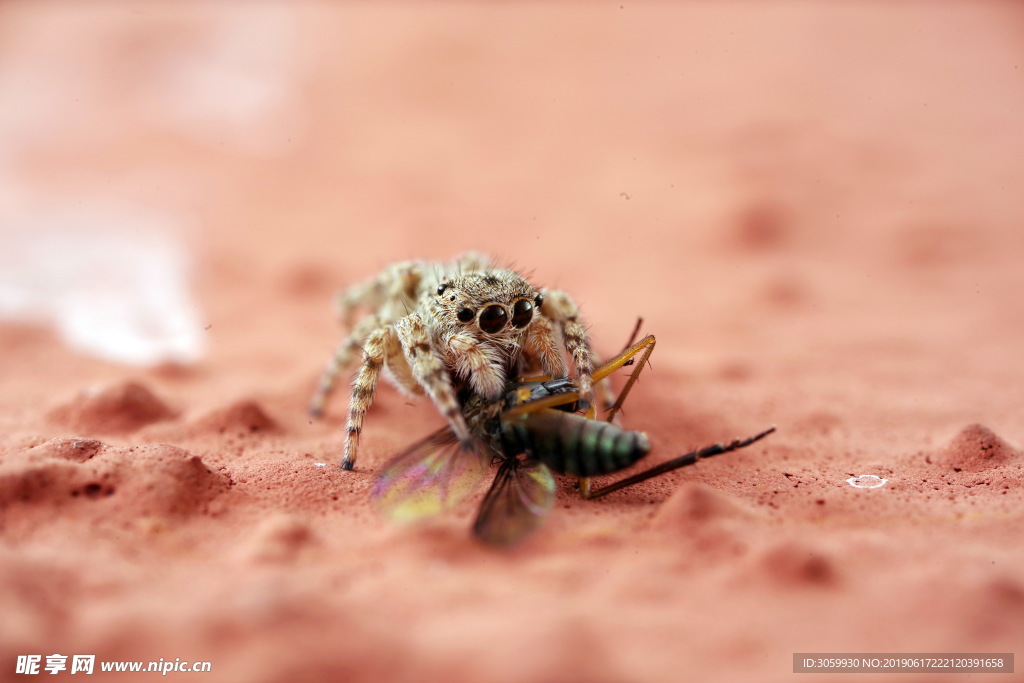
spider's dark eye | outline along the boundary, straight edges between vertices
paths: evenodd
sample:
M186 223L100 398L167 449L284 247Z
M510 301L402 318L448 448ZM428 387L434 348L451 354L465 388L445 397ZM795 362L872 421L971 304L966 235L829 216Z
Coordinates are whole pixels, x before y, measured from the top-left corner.
M508 319L508 314L504 307L496 304L492 304L483 309L479 317L479 324L481 329L485 332L493 334L498 332L504 328Z
M523 299L516 301L513 307L512 323L513 327L520 329L529 324L533 316L533 305L529 300Z
M467 323L473 320L475 314L473 310L469 308L461 308L457 313L457 318L460 322Z
M449 285L445 283L446 284L440 284L437 289L437 292L436 292L438 296L442 295Z
M537 309L540 309L542 305L544 299L543 294L539 293L538 293L534 300L535 305Z

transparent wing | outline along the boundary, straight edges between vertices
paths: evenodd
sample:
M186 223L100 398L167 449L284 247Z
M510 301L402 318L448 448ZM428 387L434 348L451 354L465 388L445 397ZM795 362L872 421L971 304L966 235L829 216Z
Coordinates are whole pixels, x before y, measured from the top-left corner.
M555 494L555 481L549 469L545 465L527 466L517 458L508 458L503 461L495 478L482 503L473 528L474 534L484 542L494 545L510 545L522 539L539 526L553 505Z
M471 453L460 449L455 433L445 427L414 444L387 463L382 470L372 492L372 498L377 508L394 521L407 522L433 515L456 504L472 493L483 479L489 466L489 456L485 456L479 449Z

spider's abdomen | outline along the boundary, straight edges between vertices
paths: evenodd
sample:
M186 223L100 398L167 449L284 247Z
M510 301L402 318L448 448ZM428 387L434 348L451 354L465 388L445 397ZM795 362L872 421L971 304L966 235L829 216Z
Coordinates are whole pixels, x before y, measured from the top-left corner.
M632 465L650 451L650 443L644 433L624 430L616 425L561 411L548 410L529 414L502 422L500 437L502 450L508 457L525 452L530 459L541 462L557 473L575 477L588 477L612 473Z

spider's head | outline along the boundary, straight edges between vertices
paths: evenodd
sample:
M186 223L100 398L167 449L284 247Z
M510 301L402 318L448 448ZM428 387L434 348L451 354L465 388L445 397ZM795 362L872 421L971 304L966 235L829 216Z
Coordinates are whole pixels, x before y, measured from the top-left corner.
M488 271L466 273L443 280L437 288L433 308L436 316L450 328L467 329L480 340L516 337L528 329L542 304L543 295L519 274L509 270L492 270Z

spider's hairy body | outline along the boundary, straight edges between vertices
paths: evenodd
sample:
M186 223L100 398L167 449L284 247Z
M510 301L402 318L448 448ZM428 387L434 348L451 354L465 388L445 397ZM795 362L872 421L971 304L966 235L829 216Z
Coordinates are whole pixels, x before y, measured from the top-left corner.
M467 446L473 439L461 409L465 402L475 396L493 403L500 399L507 383L529 372L540 372L553 377L567 376L566 354L571 360L583 396L591 397L594 360L586 330L578 319L578 308L563 292L539 289L514 270L496 267L484 256L468 253L452 263L412 261L395 264L367 282L349 288L339 298L339 318L352 331L332 355L309 410L320 415L339 372L353 364L361 350L362 362L354 381L350 401L343 468L353 468L364 416L371 403L382 370L399 388L412 395L427 394L447 420L458 438ZM368 309L371 314L354 324L355 309Z

